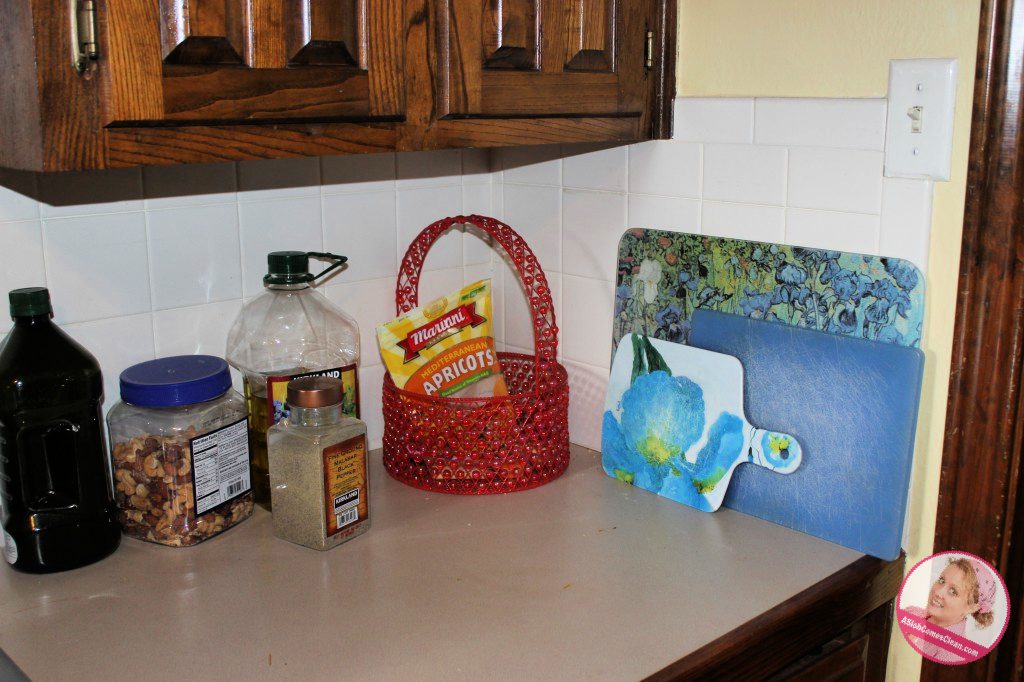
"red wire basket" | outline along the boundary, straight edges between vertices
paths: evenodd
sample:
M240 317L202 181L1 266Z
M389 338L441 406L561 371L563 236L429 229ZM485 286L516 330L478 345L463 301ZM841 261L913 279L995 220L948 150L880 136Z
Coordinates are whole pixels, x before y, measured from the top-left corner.
M418 286L423 264L431 245L453 225L473 225L490 235L511 256L527 293L534 331L535 355L498 353L509 395L489 398L445 398L414 393L397 388L386 372L383 385L383 412L384 416L383 463L390 475L403 483L426 490L456 494L488 494L512 492L536 487L557 478L569 464L568 406L569 390L566 369L557 362L557 330L552 299L547 280L534 254L522 237L507 225L493 218L476 215L444 218L426 227L411 244L403 259L396 288L396 314L401 315L418 306Z

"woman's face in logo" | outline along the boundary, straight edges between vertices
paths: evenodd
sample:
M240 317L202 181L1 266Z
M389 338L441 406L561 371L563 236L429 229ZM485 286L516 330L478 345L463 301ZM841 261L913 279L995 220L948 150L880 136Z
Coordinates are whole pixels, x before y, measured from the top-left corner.
M938 625L948 626L956 623L978 610L978 605L972 603L965 575L962 569L954 565L950 565L945 568L932 586L929 595L927 610L929 618Z

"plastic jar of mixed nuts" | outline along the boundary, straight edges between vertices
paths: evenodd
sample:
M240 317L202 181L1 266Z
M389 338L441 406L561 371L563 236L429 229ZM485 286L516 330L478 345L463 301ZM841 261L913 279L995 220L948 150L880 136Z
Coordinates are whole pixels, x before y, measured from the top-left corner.
M107 415L118 517L125 535L171 546L192 546L218 534L252 515L253 506L245 399L232 389L228 363L214 356L195 355L164 358L137 364L125 370L120 377L121 401Z

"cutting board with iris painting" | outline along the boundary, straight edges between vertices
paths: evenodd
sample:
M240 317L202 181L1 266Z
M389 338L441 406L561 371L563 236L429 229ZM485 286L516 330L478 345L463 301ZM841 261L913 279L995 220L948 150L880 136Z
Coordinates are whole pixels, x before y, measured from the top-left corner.
M737 465L748 462L776 473L789 473L801 466L801 446L793 436L753 427L743 415L743 369L736 357L631 334L621 340L612 364L602 424L602 465L609 476L704 511L718 510Z
M755 319L773 320L800 327L909 347L919 347L924 313L924 278L914 264L898 259L656 230L629 229L619 242L613 330L613 349L626 334L636 333L678 343L687 343L694 309L714 310Z
M777 323L698 309L694 315L690 341L692 345L736 357L744 367L747 413L754 421L767 420L793 434L802 445L803 462L799 470L786 477L773 476L752 467L740 467L724 500L724 506L888 560L899 556L909 487L924 359L922 350L867 340L833 335Z

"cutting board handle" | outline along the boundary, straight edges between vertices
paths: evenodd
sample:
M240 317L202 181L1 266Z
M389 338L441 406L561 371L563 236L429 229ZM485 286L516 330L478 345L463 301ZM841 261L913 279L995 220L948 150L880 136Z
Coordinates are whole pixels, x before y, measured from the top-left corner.
M802 449L795 437L782 433L749 426L747 447L748 461L777 473L789 474L798 468L802 460Z

